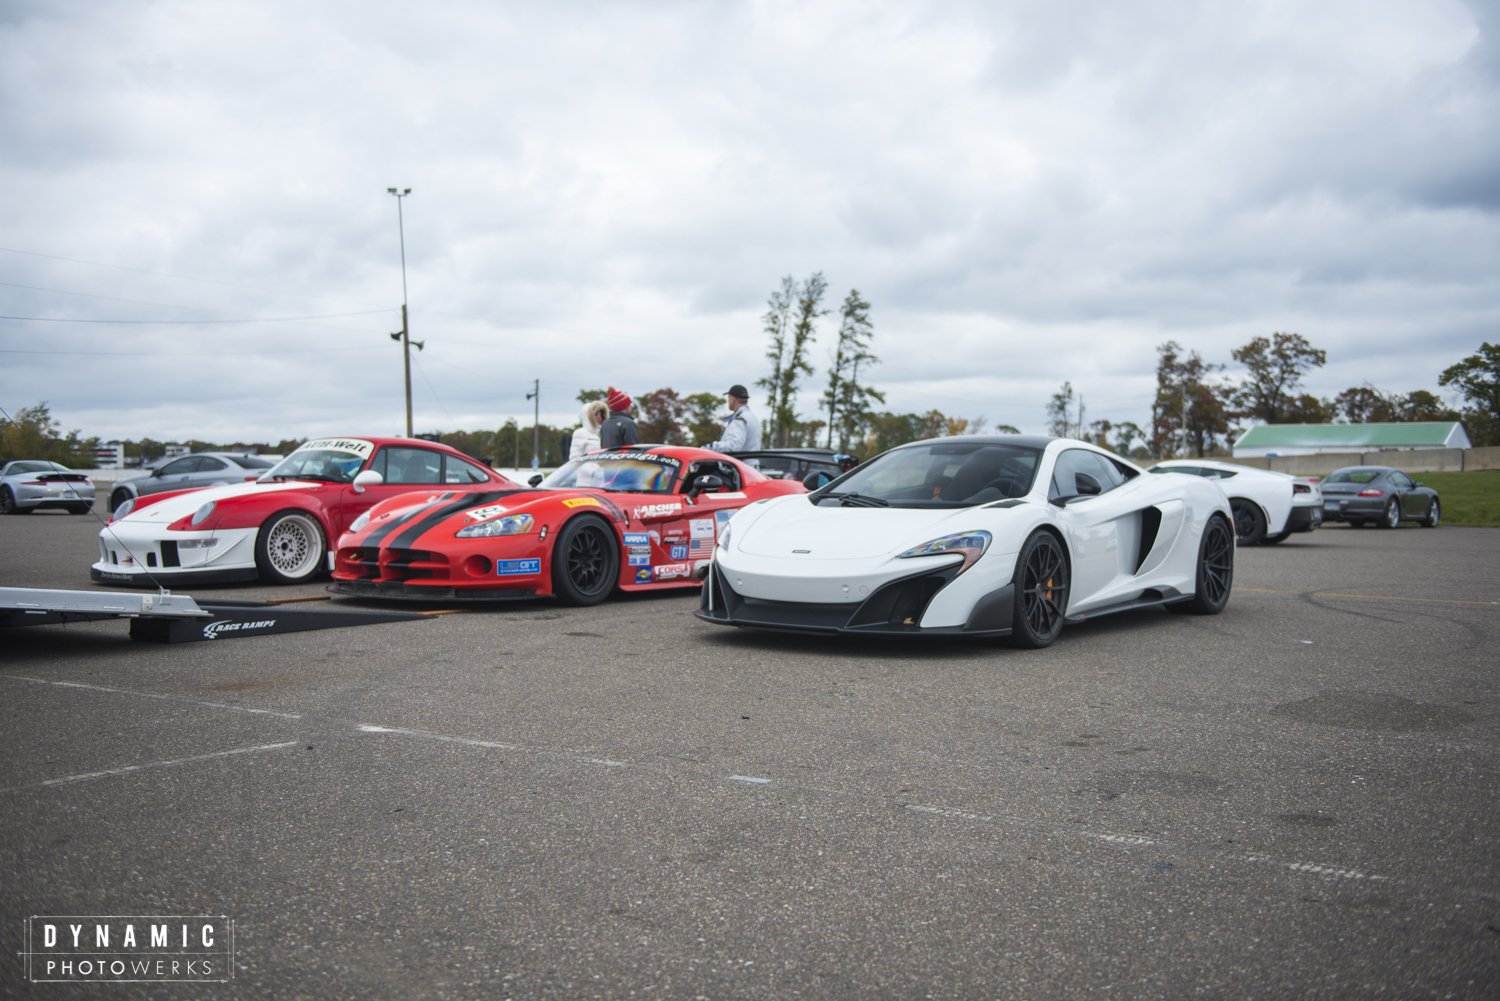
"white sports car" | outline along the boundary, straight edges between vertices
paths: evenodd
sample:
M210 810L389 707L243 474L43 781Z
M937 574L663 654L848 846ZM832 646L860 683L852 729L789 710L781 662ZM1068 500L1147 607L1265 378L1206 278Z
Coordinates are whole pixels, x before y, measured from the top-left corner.
M1132 608L1163 604L1172 610L1215 615L1227 604L1233 576L1234 536L1228 502L1217 483L1197 476L1151 475L1102 449L1080 441L1021 435L987 435L932 439L892 449L807 495L780 497L745 506L722 531L696 616L715 624L822 633L942 636L1009 636L1018 647L1045 647L1059 635L1063 623Z
M1238 544L1243 545L1284 542L1294 532L1310 532L1320 527L1323 520L1324 502L1320 489L1315 484L1288 474L1219 461L1201 459L1163 460L1149 470L1154 473L1176 472L1200 476L1217 481L1230 501Z

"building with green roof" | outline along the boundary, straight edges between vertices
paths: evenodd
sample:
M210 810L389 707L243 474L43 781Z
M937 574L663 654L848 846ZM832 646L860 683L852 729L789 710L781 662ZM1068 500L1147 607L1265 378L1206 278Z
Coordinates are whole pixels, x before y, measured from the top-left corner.
M1471 443L1462 425L1457 422L1414 422L1408 423L1260 425L1250 428L1232 446L1234 457L1253 457L1373 452L1382 450L1443 449L1469 449Z

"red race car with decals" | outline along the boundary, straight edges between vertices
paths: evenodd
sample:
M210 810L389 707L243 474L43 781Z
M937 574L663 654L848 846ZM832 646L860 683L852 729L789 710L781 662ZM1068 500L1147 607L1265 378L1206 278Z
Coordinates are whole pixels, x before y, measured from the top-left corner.
M257 580L284 583L304 582L329 567L329 540L335 540L364 512L381 501L427 487L456 494L517 489L518 485L445 445L403 438L349 437L310 440L255 480L224 486L149 494L123 502L100 534L100 560L90 570L92 581L141 586L172 586L169 582L213 583Z
M430 489L381 502L356 520L338 544L331 590L350 595L418 599L498 600L553 596L572 606L602 602L614 589L637 591L700 585L722 527L741 507L780 495L806 492L802 483L769 478L742 461L708 450L671 446L628 446L589 454L564 465L536 487L460 494Z

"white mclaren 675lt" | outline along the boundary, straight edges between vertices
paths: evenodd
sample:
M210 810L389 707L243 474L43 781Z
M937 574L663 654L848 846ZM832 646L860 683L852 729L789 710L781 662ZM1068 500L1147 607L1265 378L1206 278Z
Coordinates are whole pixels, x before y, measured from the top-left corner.
M762 500L742 508L721 531L696 616L715 624L826 634L1007 637L1018 647L1044 647L1057 638L1064 623L1129 609L1161 605L1172 611L1215 615L1226 606L1232 584L1236 543L1230 506L1218 483L1198 476L1167 473L1152 475L1096 446L1079 441L1026 435L983 435L927 440L893 449L808 493Z

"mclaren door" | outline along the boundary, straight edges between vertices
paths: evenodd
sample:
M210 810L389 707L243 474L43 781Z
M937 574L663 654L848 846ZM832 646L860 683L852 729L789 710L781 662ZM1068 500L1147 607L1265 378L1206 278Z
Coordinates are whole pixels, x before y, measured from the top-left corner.
M1145 507L1149 508L1159 492L1155 477L1137 475L1131 478L1106 457L1086 449L1069 449L1059 454L1049 487L1049 500L1059 507L1058 520L1066 535L1073 564L1067 615L1072 616L1134 598L1141 589L1134 577L1139 564Z

